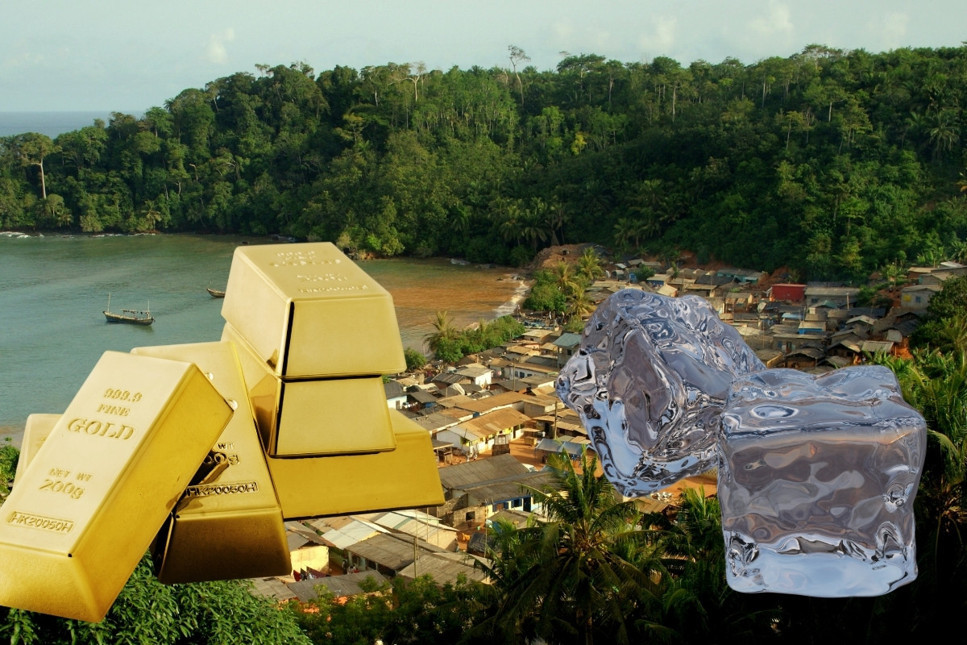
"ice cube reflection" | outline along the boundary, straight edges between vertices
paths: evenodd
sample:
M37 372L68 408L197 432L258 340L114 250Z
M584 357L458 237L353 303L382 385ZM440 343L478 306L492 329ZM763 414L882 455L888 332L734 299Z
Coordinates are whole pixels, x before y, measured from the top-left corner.
M561 399L579 414L610 481L626 496L641 496L667 486L686 476L702 473L714 466L719 416L733 378L765 368L733 327L723 324L705 300L696 296L672 298L636 289L626 289L614 294L598 307L585 328L581 347L562 369L556 388Z
M867 365L843 368L819 377L788 369L766 370L735 379L722 415L718 490L726 550L728 583L735 590L749 592L775 592L824 597L881 595L916 578L913 503L925 457L926 429L924 418L903 401L895 376L888 368ZM795 411L788 415L771 413L781 409Z

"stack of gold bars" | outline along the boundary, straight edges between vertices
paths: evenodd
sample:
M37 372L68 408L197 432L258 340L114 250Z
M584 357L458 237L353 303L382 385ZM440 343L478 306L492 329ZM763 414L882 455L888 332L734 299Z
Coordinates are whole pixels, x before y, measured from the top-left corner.
M220 342L135 348L129 353L105 352L63 415L35 414L28 417L14 487L0 511L0 604L85 621L101 621L145 552L150 550L159 581L170 583L283 575L292 572L283 520L435 505L444 501L428 432L386 404L381 375L401 372L405 363L391 295L330 243L240 246L234 254L222 311L225 322Z

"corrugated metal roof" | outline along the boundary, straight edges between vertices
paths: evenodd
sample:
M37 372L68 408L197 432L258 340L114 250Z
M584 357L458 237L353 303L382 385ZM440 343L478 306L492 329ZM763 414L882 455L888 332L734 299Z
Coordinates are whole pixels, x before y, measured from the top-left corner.
M563 348L569 348L577 346L581 341L581 334L570 332L565 332L557 339L553 341L553 345Z
M386 398L388 399L401 397L406 395L405 394L403 387L400 383L394 380L390 380L383 384Z
M536 450L540 451L558 453L564 450L573 456L579 456L584 449L589 447L589 440L581 438L575 437L569 440L565 440L546 438L541 440L536 447Z
M480 414L500 408L511 406L527 399L527 395L516 392L505 392L496 395L483 397L478 399L464 398L459 400L455 405L462 409Z
M441 483L445 489L466 489L492 481L524 475L530 472L525 465L518 461L513 455L505 454L454 465L439 470Z
M348 549L350 553L364 558L369 561L390 569L394 571L399 571L414 561L414 551L439 552L439 549L418 539L414 540L400 538L390 534L378 534L359 542Z
M862 343L861 348L863 352L868 352L873 354L880 353L888 353L892 350L894 343L890 341L873 341L867 340Z
M853 362L849 358L845 357L837 356L828 356L824 358L824 361L834 366L834 367L841 368L849 365Z
M793 357L799 355L818 360L824 356L825 352L821 349L813 347L805 346L790 352L786 357Z
M442 414L438 412L434 412L430 414L412 418L415 422L429 431L435 431L450 427L456 424L459 420L450 416Z
M484 581L487 577L486 573L475 566L476 559L466 553L444 553L439 554L420 554L415 561L396 573L399 576L412 579L424 575L430 575L437 584L455 583L461 575L470 580Z
M410 536L414 536L433 544L443 544L449 541L456 541L457 529L442 524L439 519L432 516L421 514L421 518L403 513L387 513L374 518L374 522L380 525Z
M464 380L466 377L457 372L449 372L447 373L440 373L433 377L432 381L436 383L441 383L449 385L457 384Z
M458 427L462 428L480 438L485 438L524 424L530 421L530 417L512 408L505 408L490 412L460 423Z
M436 402L437 398L434 394L421 390L416 391L407 393L408 396L417 402L423 404Z
M557 418L556 423L558 431L575 432L583 435L587 435L587 431L580 421L569 421L560 417ZM534 419L553 426L555 423L555 418L551 415L545 415Z
M456 373L470 378L475 378L482 376L491 372L490 368L477 364L471 364L463 367L457 370Z
M303 580L286 584L287 588L293 592L302 602L309 602L319 597L320 587L329 591L337 598L352 596L365 593L359 583L369 579L377 585L383 585L389 581L376 570L365 571L336 576L328 576Z
M298 596L282 581L276 578L260 578L252 580L254 588L255 595L266 598L272 598L279 601L286 601L296 599Z
M492 504L531 496L531 492L527 489L541 489L553 485L556 480L552 473L544 471L529 472L525 475L510 480L492 482L466 489L470 505Z
M341 528L328 531L322 535L322 539L331 546L338 549L345 550L355 544L387 530L374 524L354 519L349 523Z

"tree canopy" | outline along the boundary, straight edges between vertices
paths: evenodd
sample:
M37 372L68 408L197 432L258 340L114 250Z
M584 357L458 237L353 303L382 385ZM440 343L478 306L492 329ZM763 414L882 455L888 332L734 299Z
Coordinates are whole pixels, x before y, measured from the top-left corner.
M628 252L690 249L700 257L768 270L785 265L810 278L856 277L883 266L964 256L967 245L967 200L963 191L967 48L905 48L877 54L816 46L786 58L774 57L746 65L732 59L683 65L667 57L625 64L592 53L564 56L555 71L536 71L521 46L509 46L508 68L435 70L418 63L388 63L359 70L338 66L317 74L307 63L256 67L256 73L240 72L185 91L141 116L122 114L51 140L33 133L0 139L0 229L139 232L183 230L287 235L310 240L330 240L352 250L380 255L462 255L475 262L524 263L546 245L589 241Z

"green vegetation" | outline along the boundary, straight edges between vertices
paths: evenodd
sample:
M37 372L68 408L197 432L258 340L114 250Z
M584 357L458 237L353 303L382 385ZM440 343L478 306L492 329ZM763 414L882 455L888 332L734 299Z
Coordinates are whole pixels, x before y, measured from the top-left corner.
M918 327L912 339L914 345L921 347L932 346L942 350L964 347L967 336L967 275L947 280L940 291L931 298L927 308L927 315Z
M559 314L563 313L567 306L567 298L564 292L560 289L554 276L550 271L540 270L535 273L534 277L535 281L522 305L524 309Z
M461 331L454 328L448 312L438 312L433 325L434 331L426 336L425 341L436 359L451 363L455 363L465 356L499 346L524 333L524 326L511 316L503 316L489 323L480 319L474 326Z
M526 309L542 312L555 316L562 316L566 321L579 323L594 310L595 306L585 291L594 281L604 275L599 258L592 248L587 248L575 265L562 261L551 270L538 270L534 276L535 282L522 306Z
M412 64L329 70L317 75L306 65L259 67L259 76L240 73L182 93L139 119L124 114L53 140L34 133L0 140L0 228L135 232L197 230L286 235L335 241L343 248L375 254L463 255L475 262L524 263L546 244L592 241L629 252L645 249L672 258L675 247L695 250L700 258L768 269L785 265L802 278L855 277L877 270L893 286L911 261L935 264L942 258L967 259L963 105L967 105L967 48L905 49L879 54L811 46L794 56L744 65L735 60L682 66L668 58L626 65L594 55L567 56L553 73L517 67L527 54L511 49L513 69L428 71ZM547 524L493 529L489 585L465 582L439 587L426 578L393 583L342 604L323 594L310 613L270 605L236 582L160 586L143 561L103 623L93 625L0 608L0 637L13 643L444 642L700 642L891 642L911 634L931 635L963 610L967 584L967 278L959 278L934 297L911 361L875 356L896 372L907 401L922 411L930 429L926 465L916 501L919 578L881 598L826 599L734 593L726 585L718 502L689 491L671 513L645 516L617 498L590 458L551 460L552 472L567 495L537 491L552 516ZM586 309L586 286L601 270L594 253L538 273L526 307L578 321ZM524 331L511 317L459 331L442 311L425 341L436 358L449 361L500 344ZM0 493L12 478L18 451L0 446ZM410 350L406 362L414 367L424 355Z
M370 645L379 641L386 643L452 643L465 642L466 630L474 623L479 606L479 586L461 580L454 584L439 586L428 575L412 580L396 578L380 587L367 580L360 585L369 593L349 598L344 602L338 601L328 592L322 593L318 599L309 604L309 611L297 613L297 619L304 632L315 643Z
M698 257L769 270L785 265L804 279L865 276L880 267L965 257L967 242L963 106L967 104L967 47L902 49L877 54L811 45L798 54L744 65L733 59L684 65L662 56L648 63L623 63L592 54L566 55L552 72L523 67L528 55L518 47L509 48L510 68L429 70L420 65L389 63L357 70L339 66L317 73L305 63L257 67L256 73L240 72L185 91L139 117L123 114L53 139L34 133L0 139L0 229L139 232L183 230L287 235L310 240L332 240L347 249L381 255L462 255L475 262L523 264L544 246L567 242L594 242L623 251L673 254L675 248L694 250Z
M406 364L406 371L412 371L417 370L425 366L427 360L425 355L420 351L410 348L404 348L404 356Z
M549 457L548 463L554 476L561 486L561 491L534 491L534 502L543 506L549 519L547 523L519 530L504 526L494 532L496 547L493 554L493 564L487 569L493 584L494 597L490 615L476 629L492 634L496 642L513 642L523 637L528 641L539 639L552 643L570 642L587 643L608 637L626 641L634 631L634 620L652 615L660 606L660 587L655 574L660 564L640 525L641 517L633 502L621 502L608 480L595 475L596 459L583 453L578 469L564 453Z

